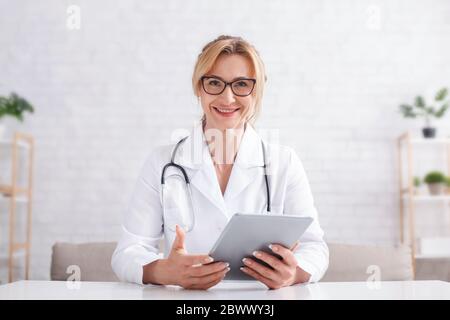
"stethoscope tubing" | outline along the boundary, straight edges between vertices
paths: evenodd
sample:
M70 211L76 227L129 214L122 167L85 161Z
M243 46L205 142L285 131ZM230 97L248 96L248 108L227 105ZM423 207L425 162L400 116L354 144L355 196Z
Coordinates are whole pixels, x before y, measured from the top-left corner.
M179 147L188 137L187 136L178 141L172 152L170 162L165 165L162 170L161 177L161 190L162 188L161 201L164 208L163 200L163 196L165 183L165 173L168 168L173 167L177 169L182 173L189 195L191 203L192 210L194 210L191 187L190 186L190 180L184 168L180 165L175 162L175 157ZM267 172L266 153L264 142L261 139L262 150L263 154L263 158L264 178L266 187L267 203L267 212L270 213L271 211L271 201L269 181ZM192 221L192 226L196 225L195 224L195 214L193 214Z

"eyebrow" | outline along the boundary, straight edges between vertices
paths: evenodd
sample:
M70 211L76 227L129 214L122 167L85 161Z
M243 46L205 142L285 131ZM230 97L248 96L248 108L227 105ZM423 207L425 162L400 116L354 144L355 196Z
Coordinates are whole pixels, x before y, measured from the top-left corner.
M210 78L217 78L225 82L227 82L226 80L219 76L215 75L205 75L205 77ZM238 80L248 79L252 79L253 78L247 77L239 76L241 77L237 77L231 80L231 82Z

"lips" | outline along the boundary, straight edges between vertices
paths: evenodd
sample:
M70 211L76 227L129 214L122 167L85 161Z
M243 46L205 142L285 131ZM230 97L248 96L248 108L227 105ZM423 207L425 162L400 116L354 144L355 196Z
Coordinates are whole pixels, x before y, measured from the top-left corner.
M216 112L222 116L226 117L230 117L234 115L240 108L225 108L213 107L213 108Z

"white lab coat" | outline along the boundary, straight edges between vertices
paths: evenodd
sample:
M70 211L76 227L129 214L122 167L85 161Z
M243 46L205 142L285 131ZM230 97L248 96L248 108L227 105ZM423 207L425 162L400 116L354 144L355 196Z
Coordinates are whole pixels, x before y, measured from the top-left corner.
M222 196L210 154L206 143L201 124L198 124L178 150L175 162L184 167L191 181L192 196L195 209L195 228L186 234L185 245L188 253L207 254L234 213L265 213L267 201L264 177L261 139L250 125L246 127L224 195ZM164 237L164 256L168 256L176 234L164 226L164 220L161 199L161 174L163 166L169 162L174 145L158 147L150 153L142 169L127 209L123 225L123 233L112 258L112 267L120 280L142 284L143 266L161 258L159 251L160 239ZM324 234L319 224L317 213L303 165L292 148L266 143L266 162L269 166L269 182L271 194L271 213L312 217L314 221L300 239L300 245L295 253L299 266L311 275L310 282L316 282L322 277L328 267L329 255L328 248L323 238Z

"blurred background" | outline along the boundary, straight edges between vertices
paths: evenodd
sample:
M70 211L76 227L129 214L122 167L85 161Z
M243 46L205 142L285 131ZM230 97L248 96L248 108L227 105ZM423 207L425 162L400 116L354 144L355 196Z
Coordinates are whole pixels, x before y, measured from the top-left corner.
M268 79L257 128L278 130L280 143L292 146L301 158L308 176L327 241L346 244L395 245L401 242L400 196L403 188L405 218L411 208L415 212L415 258L443 261L449 257L450 217L450 195L445 188L432 195L423 178L433 170L448 176L450 168L450 112L435 116L439 108L449 100L443 88L450 87L450 2L445 0L411 1L379 1L333 0L283 1L232 0L222 1L62 1L0 0L0 96L12 103L10 93L14 92L27 100L35 111L23 113L23 123L13 117L1 116L0 121L6 128L4 144L13 142L14 132L23 132L33 138L32 198L30 279L49 279L52 245L60 241L76 243L118 241L121 221L139 171L150 150L157 145L171 142L172 131L182 128L189 130L202 115L191 87L191 76L197 56L204 45L221 34L238 35L254 44L265 63ZM11 194L4 192L0 207L0 274L2 282L8 281ZM409 112L429 110L435 138L424 138L422 130L426 125L424 117L406 118L399 108L403 104L411 105ZM16 239L26 239L27 204L16 205ZM5 147L0 154L2 184L11 183L11 148ZM23 278L24 263L17 249L15 280ZM27 170L21 161L16 170L27 179ZM398 137L408 132L402 141L403 151L398 153ZM408 146L417 144L408 161ZM428 182L446 184L435 177ZM404 238L412 229L405 225ZM411 172L407 168L408 163L413 164Z

